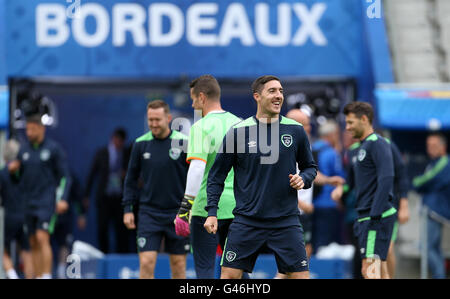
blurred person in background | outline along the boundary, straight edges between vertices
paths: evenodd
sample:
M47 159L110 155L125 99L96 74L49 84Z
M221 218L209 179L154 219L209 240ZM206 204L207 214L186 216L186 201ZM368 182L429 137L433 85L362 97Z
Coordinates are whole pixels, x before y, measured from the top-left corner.
M124 225L122 221L123 211L121 203L123 190L123 183L125 178L129 157L129 151L125 145L126 139L126 131L122 128L115 128L108 145L101 148L97 151L94 158L87 178L84 201L89 203L89 197L96 179L97 179L97 187L95 195L97 212L97 228L99 248L103 253L111 253L109 228L111 223L113 224L114 236L117 253L127 253L131 252L129 247L129 233Z
M168 104L161 100L156 100L149 103L147 107L147 116L150 132L136 139L133 146L124 186L123 204L124 208L123 222L129 230L138 229L137 240L140 268L140 278L154 278L154 271L162 240L165 240L165 250L169 255L172 278L177 279L186 279L186 255L189 250L189 238L178 236L175 231L173 221L178 211L184 192L188 168L186 161L186 151L184 147L188 137L177 131L169 129L169 125L172 119ZM133 211L135 205L139 203L139 212L136 220ZM139 181L142 177L143 187L139 192Z
M16 271L14 262L11 258L11 254L10 250L12 241L16 241L19 246L20 257L23 263L24 269L24 277L28 279L33 278L33 268L29 242L25 229L25 199L22 193L20 181L20 172L14 164L19 163L14 161L17 157L20 145L16 140L10 139L5 145L3 152L3 157L6 164L4 168L0 171L0 187L1 203L5 211L4 228L4 250L3 263L6 276L9 279L17 279L19 276Z
M386 141L390 144L392 152L394 165L394 198L393 203L394 207L397 211L397 219L394 225L392 236L387 259L387 265L390 277L395 278L396 259L395 250L395 244L398 234L399 225L404 224L410 219L408 197L409 185L410 185L408 176L406 166L400 151L395 143L388 138L384 137Z
M86 227L86 207L83 201L82 202L83 196L81 185L79 180L73 172L71 172L72 183L68 198L69 206L69 210L65 213L59 216L56 222L54 232L51 236L51 243L54 254L54 262L56 266L56 277L60 279L66 278L66 274L67 258L70 253L74 240L73 233L73 217L76 217L76 224L79 230L84 230ZM57 192L62 192L62 188L58 188Z
M424 174L413 179L413 185L416 190L423 195L422 204L428 208L427 223L427 240L428 264L433 278L440 279L446 278L445 267L445 260L441 250L442 232L442 227L443 223L450 221L450 167L449 158L447 152L447 141L444 135L440 133L431 133L426 140L426 145L427 153L431 161L430 161L425 170Z
M300 213L300 222L302 226L305 245L306 254L309 259L312 254L311 235L312 237L312 224L311 215L314 211L314 207L312 203L312 193L314 185L308 189L303 189L297 190L298 198L298 206ZM303 127L310 141L312 140L310 136L311 132L310 117L304 112L301 109L295 108L288 111L286 117L294 120L303 125ZM275 279L286 279L288 275L277 272Z
M345 182L344 178L345 174L342 163L340 154L335 148L341 148L339 126L335 121L329 120L321 125L318 130L320 139L315 142L312 146L313 154L318 164L318 169L320 173L315 181L315 185L313 189L313 198L314 212L312 218L312 246L315 253L322 246L326 246L332 243L342 243L342 213L336 202L332 200L331 195L334 185ZM323 177L336 179L334 181L328 180L323 181Z
M67 201L68 195L71 185L71 179L68 168L66 157L60 145L46 136L46 127L42 124L40 115L33 115L26 118L26 131L27 141L21 145L18 157L17 164L11 171L15 171L20 169L22 190L26 203L26 214L25 218L32 254L34 270L36 277L45 279L52 278L52 260L53 256L50 244L50 236L53 232L55 223L59 214L67 212L69 206ZM56 194L59 185L63 191Z
M304 233L305 248L308 258L312 255L312 247L311 243L312 231L312 221L311 216L314 210L314 205L312 204L314 183L311 188L307 189L302 189L298 190L298 205L301 213L300 217L300 221L302 225ZM306 113L299 109L291 109L285 116L294 120L303 125L303 127L310 141L311 141L311 130L310 117Z
M354 223L357 219L355 190L352 185L353 180L353 166L356 161L357 154L360 143L358 139L353 138L349 131L345 131L343 135L343 145L344 149L343 158L343 165L346 172L346 176L347 180L345 184L338 184L331 194L332 199L342 205L343 205L345 213L344 220L346 227L346 235L349 239L350 243L355 247L352 269L354 279L363 279L361 270L362 266L362 261L360 252L357 250L359 247L358 241L354 233L353 228Z
M312 201L314 186L322 186L326 185L335 186L345 183L345 179L341 176L328 176L317 170L317 175L311 188L298 190L299 200L299 207L302 212L304 212L301 216L303 226L304 226L305 233L306 250L309 258L312 254L313 250L311 242L312 232L312 221L311 216L314 211L314 206ZM295 108L288 111L286 117L290 118L303 125L303 127L311 143L313 142L311 134L312 129L309 115L300 109Z

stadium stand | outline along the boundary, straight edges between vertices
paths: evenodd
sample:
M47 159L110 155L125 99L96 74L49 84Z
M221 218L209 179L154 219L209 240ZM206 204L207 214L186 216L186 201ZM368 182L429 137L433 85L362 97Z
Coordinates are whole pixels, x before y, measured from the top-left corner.
M450 1L440 0L436 0L436 12L437 23L440 28L440 40L439 38L440 45L445 54L445 72L447 79L447 81L450 80Z
M415 88L427 86L432 86L438 89L445 88L450 80L450 1L446 0L384 0L385 19L391 54L396 86L401 86ZM421 208L421 198L415 191L408 194L410 211L410 221L404 225L400 226L397 254L399 258L398 276L404 278L418 278L423 277L423 267L421 275L416 271L419 267L422 246L420 245L422 241L418 233L422 229ZM448 226L444 225L442 242L444 255L450 258L450 230Z
M445 76L441 71L439 66L444 64L445 56L437 42L440 31L435 18L436 12L436 6L434 1L426 0L385 0L386 22L391 49L395 75L397 83L437 83L445 81Z

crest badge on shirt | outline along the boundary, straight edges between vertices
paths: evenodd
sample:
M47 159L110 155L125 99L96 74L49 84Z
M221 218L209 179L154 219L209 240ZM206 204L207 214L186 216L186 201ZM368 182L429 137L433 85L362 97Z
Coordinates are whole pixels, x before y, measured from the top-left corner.
M50 156L51 155L49 150L47 149L43 149L40 153L40 158L42 161L46 161L49 160Z
M358 161L361 161L359 162L363 161L366 155L366 151L364 149L360 149L358 153Z
M27 161L29 159L30 155L28 152L24 152L26 153L23 153L22 157L23 161Z
M169 155L171 159L176 160L180 157L182 151L180 150L182 149L176 148L171 148L169 151Z
M281 136L281 140L282 144L286 147L290 147L291 146L293 142L293 138L292 136L288 134L285 134Z

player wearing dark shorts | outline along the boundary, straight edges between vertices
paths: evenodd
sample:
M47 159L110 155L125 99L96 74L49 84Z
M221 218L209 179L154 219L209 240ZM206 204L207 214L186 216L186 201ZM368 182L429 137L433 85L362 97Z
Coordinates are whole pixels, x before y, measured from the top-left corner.
M360 140L360 145L356 154L356 159L353 167L357 217L354 226L354 233L357 238L362 259L362 273L365 278L389 278L386 260L392 235L394 223L396 219L396 210L393 205L394 166L391 147L385 139L374 133L372 125L373 117L373 110L370 104L363 102L354 102L345 106L344 111L346 118L346 129L352 134L353 138Z
M26 234L25 225L25 204L23 196L21 195L20 188L19 173L9 173L7 166L0 171L0 185L2 204L5 209L5 247L8 251L9 246L13 240L18 240L22 248L25 250L29 250L29 245Z
M208 216L205 226L208 232L215 233L217 228L217 220L216 216L218 204L223 188L225 179L230 169L234 167L234 190L236 201L236 207L233 212L235 217L229 229L228 236L222 256L222 278L240 278L243 272L251 272L261 250L266 247L274 252L279 272L288 274L289 278L309 278L308 260L306 254L302 228L299 219L297 189L310 188L317 172L317 166L313 159L308 138L301 124L279 115L284 98L280 80L273 76L264 76L255 80L252 86L253 96L258 106L256 116L251 117L232 127L223 140L222 151L218 153L214 164L210 172L207 189L208 201L206 208ZM296 162L301 171L297 175Z
M26 218L27 230L30 235L35 234L37 230L52 231L53 225L56 220L55 209L56 195L56 191L60 184L65 185L64 190L70 185L67 183L68 175L67 165L64 159L64 154L58 145L49 139L45 139L39 147L29 144L24 144L20 154L21 163L24 167L23 176L24 192L27 199L27 209ZM60 200L66 197L66 190Z
M22 143L18 156L20 162L21 182L26 204L26 214L25 218L27 230L29 236L33 259L35 273L38 278L51 278L52 268L52 252L50 244L50 235L58 214L64 214L68 209L67 197L71 184L71 180L65 155L61 147L56 142L45 136L45 127L41 122L41 115L34 115L27 118L26 130L27 142ZM57 195L58 188L61 190Z
M185 278L186 262L186 255L189 250L189 238L177 236L173 222L183 197L188 167L186 162L185 143L188 137L181 133L170 129L169 125L171 118L169 107L166 103L160 100L149 102L147 109L148 125L151 131L136 139L133 145L131 156L125 180L123 201L124 209L124 223L128 229L136 229L134 210L138 204L137 227L137 245L140 263L140 278L154 278L154 268L156 263L157 255L161 248L162 240L165 240L164 246L165 252L170 253L170 264L172 272L172 278ZM142 189L138 188L140 178L143 185Z
M4 267L7 278L13 279L19 277L15 269L11 256L10 248L13 241L19 246L24 266L24 274L25 278L32 278L32 264L29 244L25 226L25 200L21 193L20 175L19 171L10 172L8 162L11 162L6 156L14 156L12 159L16 158L19 148L19 143L13 140L9 140L6 144L4 150L4 154L6 165L0 172L0 188L1 204L4 208L5 212L4 227L4 246L5 250L3 259L4 263Z

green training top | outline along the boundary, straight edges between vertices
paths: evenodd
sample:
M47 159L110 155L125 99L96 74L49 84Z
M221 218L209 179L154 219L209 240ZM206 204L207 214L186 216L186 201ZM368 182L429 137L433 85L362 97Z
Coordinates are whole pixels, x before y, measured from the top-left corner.
M193 125L190 130L187 157L188 162L195 159L205 161L206 165L204 174L198 194L195 199L192 209L192 216L196 216L207 217L208 215L205 209L207 202L207 195L206 191L209 172L215 160L216 154L222 143L224 137L230 128L237 123L241 121L241 119L229 112L214 112L208 114ZM225 182L224 190L220 198L217 219L229 219L234 218L232 212L236 205L233 190L234 172L233 169L229 172Z

